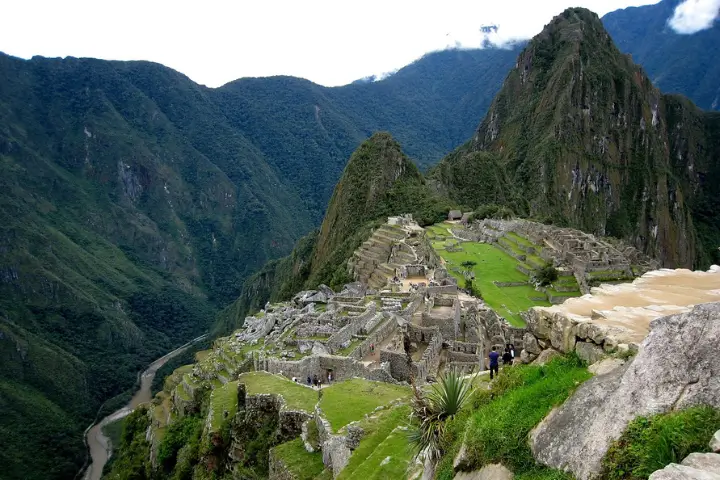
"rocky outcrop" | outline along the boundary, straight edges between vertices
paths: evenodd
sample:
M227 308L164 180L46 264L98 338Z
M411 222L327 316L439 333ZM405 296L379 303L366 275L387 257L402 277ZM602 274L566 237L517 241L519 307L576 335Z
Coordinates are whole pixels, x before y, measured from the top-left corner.
M655 414L702 404L720 407L720 359L717 348L720 343L720 303L698 305L690 312L660 318L652 321L651 330L633 361L604 375L596 377L582 385L568 401L545 418L531 433L531 448L536 459L541 463L570 472L582 480L596 476L600 470L601 461L612 442L620 437L629 422L638 416Z

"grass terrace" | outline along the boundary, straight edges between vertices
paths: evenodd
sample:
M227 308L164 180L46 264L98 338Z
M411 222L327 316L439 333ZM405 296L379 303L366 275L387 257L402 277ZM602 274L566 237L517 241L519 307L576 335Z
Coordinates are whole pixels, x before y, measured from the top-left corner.
M409 387L394 385L382 382L377 382L356 378L333 384L323 389L323 394L320 406L327 419L335 431L354 421L362 419L366 414L370 413L376 408L390 403L394 400L407 398L412 394Z
M275 457L282 461L288 471L292 473L297 480L311 480L315 479L322 474L325 469L321 451L310 453L305 450L304 444L301 438L296 439L282 444L273 449L273 453Z
M501 463L514 472L516 479L571 479L571 475L536 464L528 443L528 434L554 407L562 403L583 382L592 376L575 355L556 359L544 366L527 365L504 369L490 390L476 389L466 407L454 418L448 422L443 441L446 451L437 469L437 480L451 480L454 476L452 463L464 440L473 469L492 463Z
M237 411L238 403L237 393L238 381L233 381L226 384L219 388L213 389L210 398L210 407L212 414L210 427L212 431L218 431L222 426L225 419L233 417ZM223 412L227 411L228 412L227 418Z
M380 413L376 416L364 420L359 424L366 432L357 449L354 450L348 464L338 476L338 480L360 479L364 480L368 479L405 478L407 466L413 455L407 437L402 430L396 428L408 425L410 410L408 406L402 406ZM387 457L391 459L387 462L383 463Z
M461 264L466 261L474 261L475 285L479 290L486 303L515 326L524 326L524 322L519 313L535 306L550 306L547 300L533 300L533 298L542 297L544 293L536 291L531 285L512 287L498 287L492 282L527 282L529 277L515 268L519 261L493 245L474 242L462 242L461 247L463 252L449 252L443 249L437 249L438 254L445 260L449 271L458 280L460 285L465 284Z
M263 372L250 372L239 375L239 382L246 384L246 392L250 395L268 393L272 393L281 394L289 408L303 410L309 412L313 411L318 398L317 391L302 385L296 383L284 377Z

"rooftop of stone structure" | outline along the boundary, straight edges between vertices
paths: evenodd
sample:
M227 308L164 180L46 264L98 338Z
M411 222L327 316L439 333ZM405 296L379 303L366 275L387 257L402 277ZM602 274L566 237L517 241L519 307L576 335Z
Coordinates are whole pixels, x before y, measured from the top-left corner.
M629 331L632 341L640 341L648 334L650 322L656 318L671 314L689 311L696 304L720 301L720 267L714 265L707 271L692 271L685 269L664 269L648 272L631 283L615 285L602 285L591 290L591 294L568 300L562 304L549 307L534 307L542 310L560 313L579 320L590 320L594 323L615 327L620 327Z

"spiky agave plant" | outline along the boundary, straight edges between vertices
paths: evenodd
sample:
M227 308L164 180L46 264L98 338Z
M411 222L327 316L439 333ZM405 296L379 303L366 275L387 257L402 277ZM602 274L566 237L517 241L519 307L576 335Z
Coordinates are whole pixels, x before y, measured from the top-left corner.
M442 375L439 382L433 385L431 391L424 395L413 385L414 394L412 414L416 424L409 430L410 441L414 446L416 456L423 452L429 458L432 463L436 463L442 455L441 439L443 435L446 420L457 414L470 394L472 380L464 377L454 369Z

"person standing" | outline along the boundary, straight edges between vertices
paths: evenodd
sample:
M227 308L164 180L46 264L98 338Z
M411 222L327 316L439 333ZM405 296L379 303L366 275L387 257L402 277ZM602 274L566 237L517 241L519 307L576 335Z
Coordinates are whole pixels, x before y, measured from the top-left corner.
M506 345L505 351L502 357L504 366L505 365L511 365L512 363L512 356L510 352L510 347Z
M510 344L510 351L513 362L514 361L515 355L515 353L514 344Z
M493 346L491 351L489 354L490 379L492 380L495 376L492 374L498 375L499 371L499 359L500 355L496 350L496 346Z

